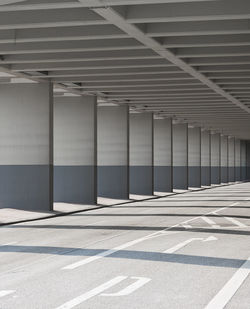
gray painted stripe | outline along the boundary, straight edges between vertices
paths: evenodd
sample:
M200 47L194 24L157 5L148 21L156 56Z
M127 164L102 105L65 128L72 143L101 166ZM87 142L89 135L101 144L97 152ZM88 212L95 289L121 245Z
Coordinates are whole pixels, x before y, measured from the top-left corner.
M50 165L0 165L0 208L11 208L27 210L42 211L50 211L52 206L50 198L51 198L52 185L50 181L51 179L51 170L52 170Z
M95 184L95 166L54 166L54 201L57 202L73 203L80 204L95 204L96 202L95 191L96 193Z

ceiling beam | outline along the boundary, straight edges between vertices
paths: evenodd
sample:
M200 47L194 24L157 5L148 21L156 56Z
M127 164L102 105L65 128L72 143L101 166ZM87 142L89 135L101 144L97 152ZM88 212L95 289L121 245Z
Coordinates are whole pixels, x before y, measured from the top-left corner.
M169 50L164 48L160 43L153 39L148 37L144 32L134 25L129 23L125 18L112 8L95 8L94 11L109 22L115 25L120 29L143 44L148 48L150 48L156 52L161 56L175 65L180 67L181 69L195 78L199 80L220 95L233 103L248 113L250 113L250 109L233 96L226 92L216 84L210 80L204 75L193 68L183 60L178 58L173 52ZM250 6L249 0L248 2L249 6Z

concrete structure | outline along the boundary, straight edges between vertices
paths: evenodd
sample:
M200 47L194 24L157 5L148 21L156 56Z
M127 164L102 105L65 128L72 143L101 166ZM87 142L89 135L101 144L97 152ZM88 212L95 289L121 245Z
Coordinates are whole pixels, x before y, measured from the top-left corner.
M97 149L96 144L96 128L97 124L96 117L96 97L92 96L81 96L79 97L64 97L56 98L54 105L54 201L59 202L85 204L91 204L96 203L96 153Z
M176 189L182 189L186 190L188 187L188 125L185 123L174 123L173 128L173 188Z
M247 156L246 160L247 170L247 176L246 174L247 180L250 180L250 144L249 140L246 144L246 152Z
M0 136L0 208L15 208L20 209L45 211L52 210L53 200L53 170L52 166L53 142L52 138L53 124L52 89L51 84L44 83L42 84L18 84L0 85L0 123L1 123Z
M130 116L130 194L149 195L153 195L154 190L153 171L153 164L154 160L153 155L153 113L131 113Z
M244 181L247 179L247 156L246 141L242 141L240 142L241 152L241 180Z
M195 127L189 127L188 130L188 186L191 187L201 187L201 128Z
M172 165L172 159L173 161L172 152L172 118L168 119L155 119L154 122L154 191L165 192L171 192L173 188Z
M129 113L128 106L99 106L98 109L98 152L98 192L98 196L122 199L129 199Z
M229 168L228 173L229 182L234 182L235 180L235 138L233 137L229 137L228 144L228 164Z
M211 184L220 184L221 180L221 164L220 160L221 158L220 154L221 146L220 147L221 138L220 140L221 137L219 133L212 133L211 136Z
M235 139L235 181L240 181L241 179L241 141L239 139Z
M224 135L221 135L221 147L220 154L221 172L220 170L221 176L221 183L227 183L228 181L228 137Z
M206 130L201 130L201 185L204 186L210 186L211 184L211 136L210 131Z

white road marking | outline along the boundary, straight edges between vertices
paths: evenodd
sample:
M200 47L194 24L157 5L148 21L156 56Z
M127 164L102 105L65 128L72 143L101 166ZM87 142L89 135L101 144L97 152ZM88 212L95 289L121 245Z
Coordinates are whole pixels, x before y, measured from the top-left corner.
M246 228L247 226L244 224L233 218L229 217L222 217L225 219L242 228Z
M195 241L201 241L205 242L217 240L217 238L213 236L211 236L207 238L192 238L182 242L169 249L165 250L164 253L172 254L173 253L186 246L190 243L191 243Z
M11 294L15 293L15 291L13 290L4 290L6 291L2 290L4 291L0 291L0 298L4 297Z
M136 244L152 238L167 234L172 229L176 227L178 227L184 224L187 224L201 218L202 216L211 214L216 213L229 208L239 203L237 202L225 207L219 209L215 211L212 211L200 216L189 219L180 223L178 223L170 227L164 229L160 231L150 234L147 236L129 242L122 245L109 250L108 250L96 255L77 262L69 265L62 268L62 270L72 270L100 259L107 256L111 255L116 252L127 248Z
M18 243L16 242L11 242L9 243L1 244L0 247L8 246Z
M233 276L219 292L210 302L205 308L206 309L223 309L228 303L238 290L244 282L250 273L250 256L247 261L239 268Z
M190 228L192 228L192 226L187 224L182 224L183 227L187 229Z
M89 299L97 295L110 288L124 280L127 279L127 276L119 276L95 288L90 291L83 294L78 297L74 298L73 300L69 301L62 305L56 308L57 309L70 309L75 307L79 305Z
M201 219L210 225L211 225L212 228L220 228L220 225L217 225L214 221L207 217L202 216Z
M99 296L111 297L114 297L125 296L129 295L133 293L140 288L146 284L150 281L151 281L151 279L143 277L131 277L131 279L133 279L138 280L127 287L120 291L116 293L103 293Z
M96 255L77 262L69 265L62 268L64 270L71 270L90 263L97 260L107 256L109 256L119 251L127 248L144 241L150 239L164 235L172 234L178 232L170 232L172 231L167 232L164 230L162 231L156 232L147 236L131 241L121 245L114 248L100 253Z

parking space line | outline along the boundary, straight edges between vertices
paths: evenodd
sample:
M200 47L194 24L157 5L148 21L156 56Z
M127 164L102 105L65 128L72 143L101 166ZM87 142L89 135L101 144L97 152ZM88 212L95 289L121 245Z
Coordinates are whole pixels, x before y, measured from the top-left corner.
M242 228L246 228L247 226L244 224L233 218L229 217L222 217L225 219Z
M217 225L214 221L209 218L202 216L201 219L211 226L213 228L220 228L220 225Z
M0 298L4 297L11 294L15 293L15 291L13 290L2 290L4 291L0 291Z
M232 298L244 282L250 273L250 256L246 261L236 272L233 276L219 292L210 302L205 308L206 309L223 309L228 303Z

